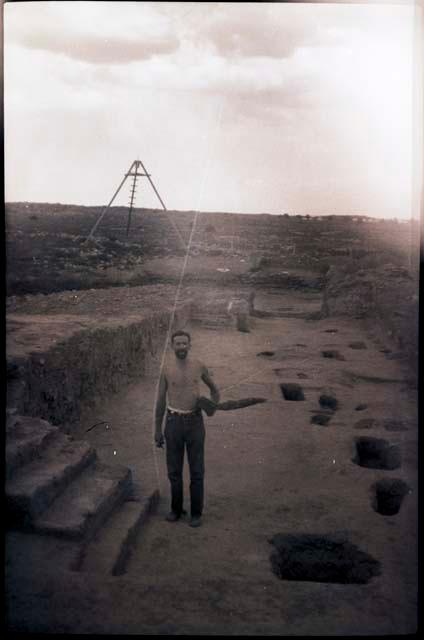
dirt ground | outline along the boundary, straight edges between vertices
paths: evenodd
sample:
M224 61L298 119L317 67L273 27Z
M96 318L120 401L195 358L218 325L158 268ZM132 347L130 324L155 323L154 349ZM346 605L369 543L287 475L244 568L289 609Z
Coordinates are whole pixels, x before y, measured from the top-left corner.
M251 333L239 333L233 328L207 329L197 325L192 327L193 353L205 361L222 392L222 400L252 396L265 397L267 402L242 410L217 413L206 421L206 488L203 527L192 530L185 519L171 525L163 519L169 509L169 490L165 466L165 452L152 446L152 420L158 360L147 378L110 398L100 408L84 414L78 435L92 441L103 459L130 466L138 492L146 493L157 486L162 494L159 506L142 531L125 575L107 578L59 570L55 565L35 572L26 583L8 591L8 617L11 630L31 632L176 635L380 635L414 633L417 625L417 393L406 362L388 358L380 335L371 327L355 319L308 319L321 305L320 295L282 292L278 295L258 294L254 306L265 311L287 308L287 317L255 317ZM380 573L364 585L280 579L272 572L270 538L279 533L294 534L341 535L380 563ZM370 469L356 464L355 438L376 437L394 446L402 461L396 469ZM383 515L373 509L374 483L385 478L404 480L409 490L397 515ZM301 385L305 400L285 400L279 384L294 383ZM321 394L337 399L337 408L333 411L319 406ZM331 416L327 426L310 422L316 414ZM103 420L108 428L86 429ZM333 351L333 357L324 357L322 351ZM186 474L185 489L188 503L188 479Z

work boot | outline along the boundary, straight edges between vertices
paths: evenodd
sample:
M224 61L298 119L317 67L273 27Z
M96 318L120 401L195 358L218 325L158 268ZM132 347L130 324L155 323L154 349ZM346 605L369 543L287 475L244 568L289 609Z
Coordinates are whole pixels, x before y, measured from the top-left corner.
M174 522L178 521L181 517L182 516L187 514L188 513L184 510L182 510L181 513L177 513L173 511L170 511L167 515L165 519L169 522Z
M196 527L194 528L200 527L202 523L201 518L201 516L192 516L189 525L192 527Z

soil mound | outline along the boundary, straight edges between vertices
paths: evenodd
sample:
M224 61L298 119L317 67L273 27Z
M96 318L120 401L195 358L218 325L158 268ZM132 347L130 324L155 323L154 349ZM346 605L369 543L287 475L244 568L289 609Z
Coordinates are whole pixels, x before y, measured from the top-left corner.
M397 349L403 350L416 371L418 364L418 270L389 263L377 266L359 267L357 261L352 260L338 267L332 266L327 273L326 283L323 294L323 301L321 311L323 317L346 316L372 320L374 324L381 329L382 339L387 341Z

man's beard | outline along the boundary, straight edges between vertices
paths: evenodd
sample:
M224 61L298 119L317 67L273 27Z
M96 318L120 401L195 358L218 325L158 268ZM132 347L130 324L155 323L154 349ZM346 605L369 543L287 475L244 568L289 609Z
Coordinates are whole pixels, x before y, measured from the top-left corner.
M179 350L175 352L177 357L180 359L185 359L187 357L188 351L184 350Z

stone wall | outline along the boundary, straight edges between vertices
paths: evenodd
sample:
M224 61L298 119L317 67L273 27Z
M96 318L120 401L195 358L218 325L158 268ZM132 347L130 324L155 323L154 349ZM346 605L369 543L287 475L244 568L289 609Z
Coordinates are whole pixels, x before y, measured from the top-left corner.
M29 345L27 355L8 349L7 356L8 374L7 411L42 418L71 432L72 426L79 418L83 406L96 406L105 395L112 393L149 372L149 368L161 358L171 314L168 309L137 320L104 323L97 327L77 328L64 339L48 348L32 351ZM173 323L174 328L184 327L190 319L191 306L188 302L178 308Z

